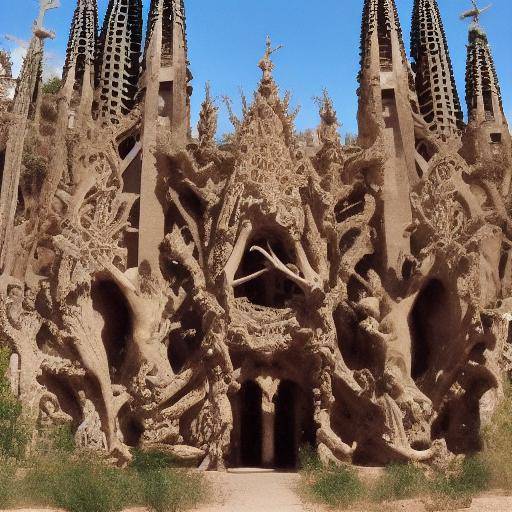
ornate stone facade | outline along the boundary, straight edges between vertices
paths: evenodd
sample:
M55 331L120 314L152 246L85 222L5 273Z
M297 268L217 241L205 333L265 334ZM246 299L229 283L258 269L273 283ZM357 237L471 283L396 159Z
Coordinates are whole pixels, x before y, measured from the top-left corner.
M190 94L184 1L152 0L145 49L141 56L140 1L111 0L98 44L95 0L78 0L69 43L62 90L52 98L41 96L38 85L45 32L39 19L10 112L2 181L0 339L12 352L10 378L27 414L42 430L54 424L71 423L78 444L124 462L131 457L130 447L157 448L212 469L241 465L295 467L300 445L313 444L324 461L382 464L400 460L440 463L480 449L480 432L499 400L511 363L508 327L512 312L511 143L487 36L476 22L470 27L468 53L468 126L464 126L437 1L415 0L411 65L407 58L394 0L364 0L357 144L342 144L336 110L326 91L320 99L317 142L304 143L296 134L288 96L282 97L273 76L273 48L269 39L259 67L263 73L252 102L245 102L240 120L231 111L234 133L222 145L216 141L217 108L207 88L195 139L190 136ZM34 139L50 147L51 151L34 155ZM42 13L52 3L42 0Z

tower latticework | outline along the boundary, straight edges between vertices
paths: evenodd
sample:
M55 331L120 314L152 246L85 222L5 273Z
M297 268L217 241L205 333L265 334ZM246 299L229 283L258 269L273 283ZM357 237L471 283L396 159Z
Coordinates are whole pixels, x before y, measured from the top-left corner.
M97 4L96 0L78 0L76 8L73 17L68 44L66 58L63 75L63 81L65 82L70 71L74 72L74 88L78 90L82 88L86 67L89 66L90 70L94 72L94 65L97 48L97 39L98 23Z
M411 44L411 54L413 61L413 68L416 73L416 89L420 111L430 130L443 137L448 137L458 131L462 126L463 116L457 91L446 37L439 8L436 0L415 0L412 23Z
M100 86L100 116L115 123L120 115L127 114L133 107L137 89L139 75L142 32L142 4L140 0L110 0L100 38L99 59L100 69L99 74Z
M467 57L466 78L466 98L469 120L480 118L489 121L493 121L503 114L502 98L498 78L495 67L493 58L486 33L480 27L472 26L469 32L469 40Z

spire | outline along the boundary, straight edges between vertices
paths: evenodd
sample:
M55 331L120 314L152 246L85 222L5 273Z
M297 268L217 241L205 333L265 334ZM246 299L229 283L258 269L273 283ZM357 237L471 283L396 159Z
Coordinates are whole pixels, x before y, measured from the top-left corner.
M176 50L183 50L186 57L187 51L186 28L185 6L184 0L151 0L150 10L148 17L146 40L146 54L148 49L156 22L160 17L162 21L162 33L161 52L162 66L165 67L172 65L173 61L173 56ZM174 48L173 42L176 38L180 45L179 49Z
M118 122L118 118L131 110L134 104L139 76L142 30L142 5L141 0L110 0L101 33L99 46L100 116L114 123Z
M503 110L501 93L497 74L487 35L483 29L474 21L471 25L469 31L469 42L467 50L466 83L466 98L469 120L506 122Z
M372 47L377 43L379 62L381 71L391 71L393 67L394 56L392 38L395 33L399 44L399 54L403 65L406 61L406 54L403 42L402 32L396 7L394 0L365 0L363 10L363 14L361 40L361 65L363 70L371 65L372 57Z
M442 137L448 138L462 128L463 116L457 91L447 42L442 20L436 0L415 0L413 14L411 40L411 56L414 61L413 68L416 73L416 89L420 112L431 131L435 132Z
M77 5L74 12L67 49L66 59L63 74L63 82L65 83L71 71L72 74L73 86L80 94L82 89L85 78L90 80L92 77L84 77L87 66L93 72L96 53L98 23L97 4L96 0L77 0Z
M403 237L404 227L408 222L412 222L412 210L410 202L411 187L419 180L416 163L415 125L412 106L415 93L409 65L406 56L398 14L394 0L364 0L361 40L361 69L359 77L359 109L358 113L359 129L358 141L363 148L370 148L380 139L384 141L383 166L374 174L382 176L382 183L375 183L379 187L383 208L383 221L380 235L384 241L385 249L382 254L382 266L385 273L400 275L402 257L410 253L410 241Z
M191 88L188 84L192 77L188 68L185 7L184 0L151 0L147 26L146 45L143 65L145 74L141 86L146 89L146 101L149 94L154 94L148 83L150 75L160 83L158 93L163 102L159 111L159 123L168 126L173 134L179 138L187 138L190 128L190 102Z
M468 111L468 126L463 137L463 157L471 164L480 169L483 179L493 181L501 192L504 198L508 198L512 185L512 163L510 159L512 144L508 123L504 113L499 82L491 50L486 32L480 25L480 15L490 8L480 9L475 0L471 0L474 8L460 15L462 19L468 18L472 20L469 29L469 43L467 49L466 84L466 99ZM493 173L493 169L500 169L504 172Z

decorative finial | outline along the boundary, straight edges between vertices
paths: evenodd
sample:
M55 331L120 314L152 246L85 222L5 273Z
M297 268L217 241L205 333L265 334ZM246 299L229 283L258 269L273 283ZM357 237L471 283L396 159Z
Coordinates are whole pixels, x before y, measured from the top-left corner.
M258 65L263 72L263 80L265 81L271 79L273 68L274 70L274 65L271 59L271 55L281 49L284 45L280 45L273 49L270 36L267 36L266 41L266 49L265 53L263 57L260 61Z
M60 0L39 0L40 5L38 18L34 21L34 25L33 32L35 36L42 39L49 38L55 38L55 33L51 31L46 30L43 25L45 16L47 11L53 9L60 7Z
M481 9L478 6L477 0L471 0L473 8L469 10L464 12L460 15L460 19L463 20L468 18L472 18L472 26L477 27L479 26L481 14L488 11L492 6L492 4L488 5L488 6Z

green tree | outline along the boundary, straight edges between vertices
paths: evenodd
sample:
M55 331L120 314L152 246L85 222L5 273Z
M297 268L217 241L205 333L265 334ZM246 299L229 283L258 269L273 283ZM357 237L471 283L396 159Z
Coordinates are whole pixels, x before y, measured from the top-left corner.
M28 438L28 434L22 420L22 409L21 404L13 394L11 388L7 375L11 351L3 346L0 350L0 456L7 458L22 458L24 453Z
M52 77L54 78L51 78L43 84L43 88L42 89L43 93L48 94L57 94L61 88L62 84L62 80L57 77Z

